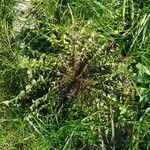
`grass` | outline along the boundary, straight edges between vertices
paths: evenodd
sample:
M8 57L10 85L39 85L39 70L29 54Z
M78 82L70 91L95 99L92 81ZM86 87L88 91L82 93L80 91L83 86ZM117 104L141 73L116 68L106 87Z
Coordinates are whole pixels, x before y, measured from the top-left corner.
M1 109L0 114L0 149L49 150L108 150L137 150L141 149L146 150L150 149L149 139L150 133L150 124L149 120L150 110L149 106L150 90L150 64L149 60L150 52L150 46L149 42L150 36L149 28L150 20L149 7L149 0L140 1L136 0L93 0L95 1L87 0L63 0L59 1L53 0L32 0L32 9L28 12L20 16L26 16L27 19L20 32L16 33L14 30L13 24L19 14L14 11L14 4L10 1L0 2L0 42L0 105Z

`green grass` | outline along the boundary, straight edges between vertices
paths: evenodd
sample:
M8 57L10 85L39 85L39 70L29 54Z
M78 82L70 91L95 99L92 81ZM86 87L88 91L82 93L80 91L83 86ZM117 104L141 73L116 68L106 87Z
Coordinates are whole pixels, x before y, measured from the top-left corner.
M13 7L15 4L8 0L0 2L0 102L0 149L21 150L88 150L150 150L149 140L150 134L150 109L149 105L150 93L150 33L150 10L149 0L140 1L138 0L87 0L32 0L33 7L28 14L26 23L18 35L13 29L13 23L16 19L16 15Z

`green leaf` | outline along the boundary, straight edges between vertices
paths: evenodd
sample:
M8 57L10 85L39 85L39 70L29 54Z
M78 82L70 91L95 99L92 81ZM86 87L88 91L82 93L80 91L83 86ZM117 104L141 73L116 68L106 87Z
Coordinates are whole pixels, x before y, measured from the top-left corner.
M146 83L144 84L150 83L150 68L147 67L139 63L139 64L136 65L136 66L139 71L139 72L136 78L137 82L142 83Z

